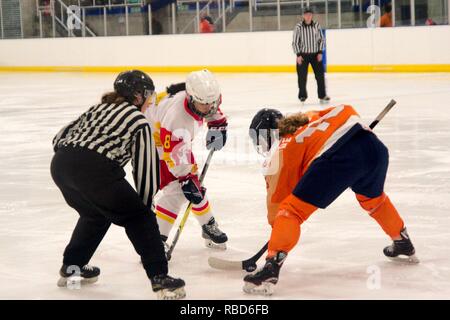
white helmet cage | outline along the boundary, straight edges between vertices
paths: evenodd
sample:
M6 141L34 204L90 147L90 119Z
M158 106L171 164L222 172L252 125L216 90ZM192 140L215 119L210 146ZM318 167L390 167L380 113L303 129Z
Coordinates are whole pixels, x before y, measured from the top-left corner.
M198 110L194 110L197 114L203 117L216 113L220 103L221 97L221 90L219 85L214 75L207 69L202 70L193 72L189 74L186 80L186 91L189 97L191 103L196 102L203 104L212 104L211 110L206 114L201 114Z

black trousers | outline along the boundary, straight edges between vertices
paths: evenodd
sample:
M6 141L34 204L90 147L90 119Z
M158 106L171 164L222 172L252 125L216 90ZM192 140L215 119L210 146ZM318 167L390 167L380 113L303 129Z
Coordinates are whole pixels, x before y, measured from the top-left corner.
M51 165L52 178L61 191L68 205L75 209L80 216L69 243L65 249L63 263L67 265L74 265L83 266L88 263L112 223L124 227L127 235L141 259L148 278L158 274L167 274L168 268L163 246L155 214L146 206L133 188L125 179L125 172L118 164L95 152L87 149L66 147L59 149L54 155Z
M317 61L317 53L315 54L301 54L303 61L301 65L297 64L296 67L298 78L298 85L299 91L298 98L300 99L304 98L305 99L308 97L307 92L307 83L308 67L310 63L314 72L317 83L318 95L319 99L325 98L326 94L324 68L322 62Z

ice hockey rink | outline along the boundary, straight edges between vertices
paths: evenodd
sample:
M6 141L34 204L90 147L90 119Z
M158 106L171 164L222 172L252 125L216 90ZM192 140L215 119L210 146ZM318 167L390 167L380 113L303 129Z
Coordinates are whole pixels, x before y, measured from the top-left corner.
M421 263L417 265L402 265L387 260L381 250L391 242L378 225L359 206L351 191L347 191L327 209L316 212L302 227L300 242L290 254L282 269L275 294L269 298L245 295L242 290L244 271L224 271L211 269L206 261L210 255L233 259L245 259L256 253L268 239L271 230L266 221L264 181L260 173L258 159L250 144L247 132L250 121L256 111L263 107L274 107L289 113L319 108L313 74L309 76L309 99L304 107L300 107L296 98L296 77L294 73L262 74L217 74L223 93L222 109L229 117L229 139L225 148L214 154L205 182L219 225L229 235L228 250L221 252L205 248L201 236L201 229L194 218L190 217L170 262L170 274L185 278L187 299L448 299L450 295L450 128L450 74L439 73L365 74L327 74L327 82L333 105L344 103L353 105L368 125L392 98L398 103L374 130L390 149L390 164L386 186L386 191L404 219ZM98 101L102 93L111 89L115 74L51 73L0 73L0 299L156 299L136 253L122 228L112 226L90 263L101 268L102 273L97 284L77 290L62 289L56 286L63 251L77 220L77 213L67 206L50 176L49 168L52 155L51 140L59 129ZM184 74L151 74L159 91L171 83L184 80ZM197 137L194 152L201 166L206 157L204 134Z

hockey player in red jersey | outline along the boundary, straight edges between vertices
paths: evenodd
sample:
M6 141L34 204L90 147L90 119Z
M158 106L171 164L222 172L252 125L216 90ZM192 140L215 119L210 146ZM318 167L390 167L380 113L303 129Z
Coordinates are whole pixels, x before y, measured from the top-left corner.
M380 226L393 241L392 245L385 248L383 252L389 258L416 263L415 250L408 235L404 222L384 191L384 185L388 164L388 149L369 128L363 125L357 112L350 105L341 105L317 112L299 113L284 118L279 111L272 109L263 109L256 114L250 127L250 135L258 150L266 153L267 158L264 167L267 190L268 221L272 228L265 265L262 269L245 277L244 292L271 295L278 278L280 269L289 252L298 243L302 224L319 208L325 208L349 187L355 192L357 201ZM274 134L279 134L279 140Z
M227 235L219 229L204 189L199 182L197 163L192 152L192 141L202 126L206 122L208 129L206 145L207 149L219 150L225 145L227 134L227 119L218 107L221 103L221 93L219 85L213 74L207 70L201 70L189 74L185 84L179 84L168 87L175 90L168 90L168 94L146 111L146 115L151 124L154 137L160 159L161 189L155 210L162 239L165 242L182 206L187 200L193 203L192 211L202 227L202 235L208 247L226 249Z

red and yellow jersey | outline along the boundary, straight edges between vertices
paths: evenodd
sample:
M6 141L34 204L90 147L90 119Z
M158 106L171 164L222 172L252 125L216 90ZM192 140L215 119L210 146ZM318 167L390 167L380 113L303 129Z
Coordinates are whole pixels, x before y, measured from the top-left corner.
M301 127L293 134L281 138L277 145L273 146L263 168L266 181L268 217L269 223L272 224L278 209L279 205L286 197L290 195L295 187L310 165L312 161L321 156L324 152L328 150L354 126L361 123L360 118L356 111L350 105L341 105L336 107L332 107L321 111L315 111L306 113L310 120L308 124Z
M192 173L193 174L197 173L197 166L192 151L192 142L202 127L205 121L209 125L226 122L226 118L219 108L215 114L203 118L193 113L188 106L186 91L181 91L174 95L168 95L164 93L158 95L156 104L146 110L145 114L151 125L153 135L161 162L161 188L163 188L170 179L177 179Z

